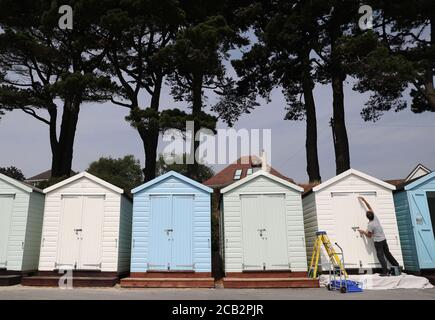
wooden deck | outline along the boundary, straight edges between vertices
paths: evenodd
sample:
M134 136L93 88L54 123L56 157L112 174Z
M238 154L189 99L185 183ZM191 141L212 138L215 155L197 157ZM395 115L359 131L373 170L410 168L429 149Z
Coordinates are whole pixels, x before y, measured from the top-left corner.
M72 283L73 287L112 287L119 283L120 276L115 272L106 272L84 271L73 271L73 279ZM59 281L62 275L55 271L41 272L41 271L31 276L27 276L22 278L21 283L24 286L57 287L59 286Z
M319 280L308 278L306 272L271 271L267 272L258 271L256 272L228 273L222 280L223 288L319 288Z
M122 279L120 283L122 288L215 288L215 283L214 279L210 273L180 272L148 272L144 273L131 273L130 277Z

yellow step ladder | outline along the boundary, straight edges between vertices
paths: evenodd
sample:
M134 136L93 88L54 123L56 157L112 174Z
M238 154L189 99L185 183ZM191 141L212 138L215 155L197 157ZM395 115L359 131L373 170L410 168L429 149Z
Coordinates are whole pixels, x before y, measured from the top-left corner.
M347 273L345 269L342 261L339 256L335 251L327 235L326 231L317 231L316 234L316 238L311 259L308 276L312 278L317 278L318 265L321 249L322 244L323 244L332 265L334 269L339 269L342 274L347 277Z

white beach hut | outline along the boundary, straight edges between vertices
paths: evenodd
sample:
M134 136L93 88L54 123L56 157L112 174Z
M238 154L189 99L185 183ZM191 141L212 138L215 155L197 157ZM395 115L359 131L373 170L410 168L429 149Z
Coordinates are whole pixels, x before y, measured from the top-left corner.
M98 275L100 277L107 275L107 281L110 277L114 278L128 273L130 265L131 239L132 204L130 200L123 195L123 190L86 172L83 172L43 190L46 195L38 277L29 277L22 282L28 285L51 285L49 277L53 276L60 270L74 270L79 277L81 271L87 278Z
M356 228L366 229L368 222L365 209L360 203L357 197L362 196L369 202L383 227L390 250L401 266L403 266L403 260L392 191L396 188L383 181L353 169L351 169L323 183L316 186L304 194L303 198L304 220L307 245L307 256L310 260L317 231L326 231L332 243L336 243L343 248L344 260L347 269L371 269L380 267L372 240L360 235ZM321 262L324 267L330 262L324 254L321 258ZM339 252L338 246L334 248Z

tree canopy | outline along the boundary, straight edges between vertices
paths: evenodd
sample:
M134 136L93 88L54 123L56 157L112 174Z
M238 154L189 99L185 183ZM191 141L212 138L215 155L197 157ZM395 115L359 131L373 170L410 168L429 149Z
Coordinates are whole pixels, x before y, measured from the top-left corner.
M143 181L143 175L139 160L135 159L133 155L128 155L122 158L102 157L98 160L91 163L86 171L124 190L128 194L130 194L131 190L140 185Z
M59 13L56 1L42 0L26 0L22 1L0 0L0 7L0 43L0 109L4 111L21 110L43 124L48 126L49 139L52 153L52 177L70 176L72 163L74 142L80 108L83 102L101 102L109 99L114 88L110 78L99 73L98 69L105 54L105 49L91 31L99 19L102 7L99 1L92 0L72 1L63 1L73 7L74 17L74 28L70 30L63 30L58 27ZM58 134L58 116L62 111L62 117Z
M157 176L162 175L170 171L174 171L183 175L187 175L188 170L188 166L186 162L187 157L186 154L175 156L172 164L168 164L165 160L165 157L160 153L157 165ZM209 179L214 175L214 171L211 167L204 164L198 164L198 176L197 181L202 182Z
M0 173L17 180L20 181L24 181L25 179L25 177L21 170L13 166L9 166L11 167L0 167Z

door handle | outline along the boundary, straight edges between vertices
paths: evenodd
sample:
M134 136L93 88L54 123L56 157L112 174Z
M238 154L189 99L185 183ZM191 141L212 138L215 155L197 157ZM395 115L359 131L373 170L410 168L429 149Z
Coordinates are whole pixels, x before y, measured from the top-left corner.
M263 232L267 231L265 230L267 229L258 229L256 230L260 233L260 237L263 237Z

